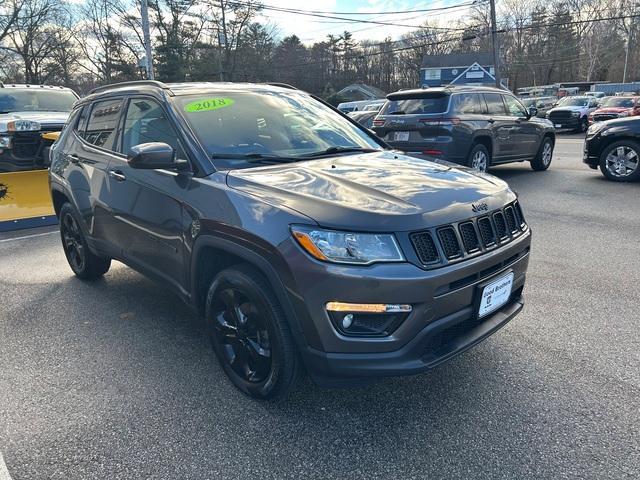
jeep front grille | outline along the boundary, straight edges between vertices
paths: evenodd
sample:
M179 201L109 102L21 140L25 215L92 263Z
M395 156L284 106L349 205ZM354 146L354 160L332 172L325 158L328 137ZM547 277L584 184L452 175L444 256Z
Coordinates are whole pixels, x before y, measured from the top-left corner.
M439 255L433 239L429 232L417 232L410 235L410 237L416 252L421 263L426 265L439 261Z
M462 221L455 224L441 225L427 230L411 233L409 237L420 262L427 267L434 268L471 257L483 254L493 248L507 244L527 230L521 208L517 200L501 209L489 212L485 215Z
M448 259L454 259L460 257L462 252L455 231L453 227L449 226L438 229L438 234L444 253L445 257Z

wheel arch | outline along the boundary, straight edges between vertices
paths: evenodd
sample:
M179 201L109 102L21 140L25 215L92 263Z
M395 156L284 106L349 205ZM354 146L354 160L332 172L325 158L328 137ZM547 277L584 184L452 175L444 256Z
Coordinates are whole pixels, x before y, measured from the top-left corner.
M248 247L227 239L212 235L204 235L197 238L194 244L191 259L190 280L192 305L200 315L204 315L206 296L207 290L212 279L219 272L236 264L248 264L261 273L268 283L283 309L287 320L297 342L305 343L303 331L299 318L289 297L285 285L276 269L264 256Z
M598 159L602 156L604 152L610 145L619 141L625 141L632 142L636 144L640 145L640 139L637 135L635 136L631 134L624 134L620 136L616 135L606 138L602 143L598 152Z
M477 135L473 138L466 155L467 159L471 151L477 144L481 144L486 147L489 153L491 159L493 159L493 140L490 135L484 133Z

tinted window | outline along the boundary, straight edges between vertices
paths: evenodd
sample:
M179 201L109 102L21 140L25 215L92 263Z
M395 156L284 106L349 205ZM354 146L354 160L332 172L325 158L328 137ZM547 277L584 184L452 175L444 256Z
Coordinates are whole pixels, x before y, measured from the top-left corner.
M484 109L481 103L481 99L479 94L471 93L452 95L452 108L453 112L461 114L482 114Z
M114 150L115 145L116 133L122 105L122 99L117 99L98 102L94 103L88 120L86 129L83 135L86 141L96 146L110 150Z
M505 107L502 99L502 95L490 93L484 94L484 98L486 102L488 111L489 114L506 115Z
M447 95L442 95L429 98L413 98L389 100L384 106L380 112L382 115L397 114L430 114L446 112L448 106L449 96Z
M122 147L121 149L122 153L127 154L132 147L140 144L154 142L160 142L165 143L173 147L178 158L185 158L184 153L179 144L177 133L170 121L166 116L164 111L158 103L152 100L139 98L130 100L128 107L124 127Z
M508 113L510 116L521 117L527 117L527 111L517 99L508 95L504 95L504 100L507 107Z

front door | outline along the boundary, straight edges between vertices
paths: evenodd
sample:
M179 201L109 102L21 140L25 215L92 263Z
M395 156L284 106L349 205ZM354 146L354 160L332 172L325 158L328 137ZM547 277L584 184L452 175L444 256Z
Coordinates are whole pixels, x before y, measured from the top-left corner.
M508 114L515 122L517 127L512 133L512 140L516 146L515 149L517 158L528 160L532 159L537 153L540 144L541 136L541 128L537 122L530 121L528 113L524 105L514 97L510 95L503 95Z
M182 201L191 183L191 177L185 174L161 169L154 170L130 168L125 156L133 146L151 142L162 142L171 145L176 152L177 158L186 158L175 129L160 104L152 99L144 97L128 99L119 149L121 156L112 160L109 166L109 179L114 208L113 214L115 221L128 234L120 236L121 248L126 261L141 267L147 272L171 283L184 293L186 284L185 253L185 235L191 230L182 208Z

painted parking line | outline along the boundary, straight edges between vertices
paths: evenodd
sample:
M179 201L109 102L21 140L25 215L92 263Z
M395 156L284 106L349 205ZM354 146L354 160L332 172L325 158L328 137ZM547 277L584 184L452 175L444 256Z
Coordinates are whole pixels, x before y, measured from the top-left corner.
M44 236L58 233L58 230L53 230L53 231L23 236L15 237L4 239L0 239L0 243L2 243L16 241Z
M5 463L1 451L0 453L0 480L11 480L11 477Z

